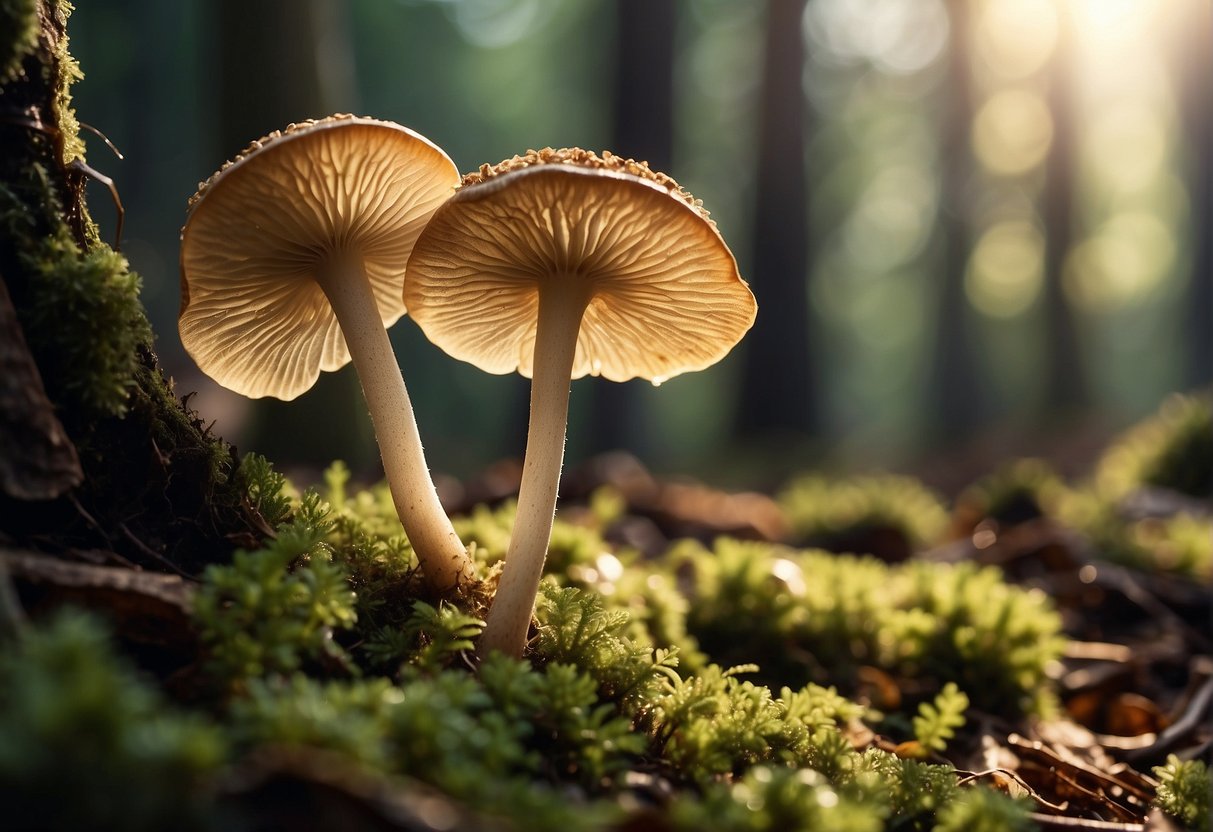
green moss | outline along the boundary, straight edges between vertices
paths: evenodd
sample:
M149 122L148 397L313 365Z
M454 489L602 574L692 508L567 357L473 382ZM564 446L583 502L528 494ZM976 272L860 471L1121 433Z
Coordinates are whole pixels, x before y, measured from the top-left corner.
M572 588L560 588L553 582L545 582L541 589L537 612L540 624L535 652L545 660L574 665L595 679L605 696L619 703L630 712L638 710L667 679L676 677L672 669L678 665L676 652L653 647L650 639L633 640L628 611L608 608L601 595Z
M391 767L390 753L385 741L388 711L401 700L400 690L385 679L363 682L318 682L301 675L251 680L245 695L232 703L228 716L228 723L234 746L246 752L267 745L299 746L334 751L369 768L386 770Z
M947 528L947 514L939 497L912 478L893 475L872 475L830 480L818 475L806 475L793 480L777 497L786 515L798 544L841 552L878 555L887 560L903 560L912 553L940 541Z
M323 491L298 493L262 459L247 458L238 477L249 511L279 524L263 548L238 552L231 565L207 569L195 602L195 620L206 652L191 688L214 693L215 730L238 759L270 746L325 750L330 766L346 765L387 785L400 776L425 782L478 811L539 830L606 829L637 817L638 783L674 790L652 806L662 829L926 829L936 822L959 823L985 805L1008 809L992 796L957 787L955 770L852 746L856 726L882 716L846 696L854 660L882 667L912 688L938 690L948 680L976 693L977 704L1005 715L1049 695L1039 664L1056 651L1056 622L1042 598L1005 585L995 570L922 564L891 566L878 561L723 540L711 551L687 544L643 565L609 551L594 525L570 527L557 557L574 577L550 574L543 584L529 662L491 656L475 667L470 655L483 602L477 591L427 599L383 488L351 489L343 467L330 468ZM964 716L963 694L948 688L919 711L919 742L938 750ZM680 665L681 652L663 633L697 636L703 651L693 664ZM480 513L469 528L496 529L510 513ZM217 757L201 774L220 783L230 772ZM884 720L909 737L912 711ZM13 704L11 720L25 720L33 699ZM715 665L738 647L745 663ZM52 775L21 769L30 783ZM649 597L661 610L645 614Z
M773 697L767 688L741 679L748 669L710 669L682 679L668 665L632 709L605 695L593 676L575 665L551 661L541 668L497 655L486 660L476 676L456 668L406 672L396 681L383 678L324 680L296 673L252 679L211 722L178 715L120 664L90 621L68 616L0 652L0 726L11 741L0 745L0 792L11 807L38 811L49 829L85 825L135 829L215 827L221 820L206 799L209 787L232 777L226 762L271 746L325 750L336 774L344 764L388 784L399 775L430 784L476 810L539 830L612 829L636 809L629 787L657 770L681 789L662 812L671 828L740 830L929 828L931 819L973 818L977 807L1008 809L988 794L959 789L952 767L902 760L882 751L856 752L840 728L868 715L867 710L816 684ZM586 594L557 593L573 605L587 604Z
M959 795L955 769L945 765L935 765L898 757L873 747L862 753L847 782L851 788L869 800L876 799L887 803L892 816L904 824L908 821L919 821L912 826L926 826L921 822L943 809Z
M675 553L684 570L693 567L695 584L688 613L688 629L708 656L723 663L755 661L763 668L765 678L796 685L825 673L845 686L856 684L856 669L871 664L901 677L928 680L935 689L952 680L973 696L975 705L996 712L1033 712L1052 706L1046 668L1061 652L1060 619L1044 594L1009 586L996 569L924 562L890 565L876 560L721 539L710 553L694 546Z
M1036 459L1021 459L1006 465L979 480L959 494L954 503L953 515L956 531L963 535L971 533L976 526L984 521L993 521L1000 528L1006 528L1050 514L1065 491L1065 486L1047 462Z
M926 827L953 804L988 800L956 787L953 769L854 750L844 729L879 715L806 676L847 682L852 661L871 662L921 688L937 688L949 679L980 693L980 704L991 710L1034 707L1049 694L1041 666L1057 649L1056 620L1041 597L1005 585L995 570L922 564L890 566L879 561L724 540L712 552L686 544L643 566L609 551L596 526L568 526L550 563L563 565L569 575L549 574L541 592L531 664L492 656L471 676L466 658L480 627L477 594L426 600L386 491L351 489L343 466L330 468L323 493L299 493L261 459L250 458L241 475L250 508L281 523L266 547L209 570L195 608L212 680L224 684L232 698L222 725L241 752L277 743L327 749L374 773L420 779L481 810L541 828L598 828L624 817L630 782L654 769L683 793L667 810L674 828L689 828L708 811L717 828L785 828L792 814L817 828ZM920 742L938 749L963 718L963 694L946 693L920 711ZM488 546L513 517L509 507L459 524ZM687 635L688 625L705 652L694 666L679 666L680 651L663 634ZM729 654L727 644L772 665L724 667L709 661ZM646 598L653 598L660 611L646 614ZM581 804L567 800L570 787L582 795ZM900 717L908 735L911 713Z
M123 416L128 410L130 393L136 386L140 347L150 348L151 331L139 300L140 277L129 270L126 259L103 244L84 252L65 233L44 239L22 258L33 285L22 311L22 321L32 353L37 360L51 399L72 414L73 422L86 424L104 416Z
M483 621L463 612L451 604L443 603L436 607L422 601L412 603L412 613L399 628L382 628L371 635L360 645L376 666L388 670L408 665L427 671L435 671L456 661L460 653L473 650L475 639L484 627Z
M204 719L175 712L113 652L99 620L70 612L27 632L20 642L0 646L0 801L7 821L37 819L37 829L204 829L209 777L215 776L226 755L224 737Z
M246 494L249 507L259 515L270 528L275 528L288 521L291 513L291 497L286 493L287 485L286 477L273 469L272 465L265 457L255 454L247 454L241 460L237 473L238 485Z
M1070 492L1058 503L1057 516L1064 524L1082 531L1101 555L1109 560L1141 570L1164 572L1203 582L1213 579L1213 516L1182 511L1167 517L1150 517L1134 519L1125 516L1115 504L1090 489Z
M1030 816L1032 804L1026 800L1015 800L999 792L984 788L969 788L963 790L939 812L934 832L1029 832L1038 828Z
M1166 764L1152 769L1159 782L1156 803L1159 807L1182 823L1186 829L1196 832L1208 832L1210 825L1210 795L1213 785L1208 767L1200 760L1182 761L1174 754L1168 756Z
M73 9L72 4L66 0L57 0L53 5L53 13L56 18L56 23L61 33L54 46L54 57L58 74L53 102L55 117L61 136L61 164L68 165L77 159L83 160L85 156L85 145L79 134L80 127L72 103L72 86L84 77L79 64L69 51L69 38L67 34L67 23ZM89 225L93 233L90 242L95 242L95 229L89 220Z
M1168 518L1151 518L1127 523L1109 524L1104 527L1103 551L1112 559L1144 570L1168 572L1190 577L1204 583L1213 578L1213 517L1179 514Z
M1197 395L1175 395L1166 401L1155 415L1130 429L1105 452L1097 466L1096 481L1101 496L1107 499L1117 499L1142 486L1165 488L1193 497L1207 499L1213 497L1213 404L1207 394Z
M293 522L280 526L269 547L255 552L237 551L230 565L209 567L193 607L203 644L208 648L210 672L227 685L237 685L270 674L290 673L308 661L323 658L344 664L348 662L343 650L331 639L334 631L351 627L358 618L344 570L333 561L331 549L322 541L329 529L314 493L308 496Z
M27 197L8 185L0 184L0 232L15 248L10 255L15 259L6 276L27 342L41 373L49 395L79 428L108 416L122 416L128 411L130 393L138 383L139 348L151 349L151 330L139 300L140 278L130 270L126 259L102 243L83 251L63 224L57 224L49 234L38 233L46 219L27 206ZM43 182L47 175L36 170L26 173Z
M880 806L861 802L840 794L828 780L815 771L763 766L753 769L733 785L720 784L707 788L701 800L682 795L671 808L674 828L688 832L710 829L728 832L875 832L884 828L885 813Z
M1213 496L1213 403L1207 394L1172 396L1149 418L1130 429L1106 450L1097 464L1092 484L1080 490L1060 492L1052 510L1060 521L1083 532L1105 558L1140 569L1166 572L1206 582L1213 577L1213 520L1206 509ZM1162 490L1153 498L1158 505L1148 513L1166 515L1140 517L1132 512L1133 496L1143 489Z
M21 70L22 61L37 48L38 39L37 0L0 0L0 42L0 84L4 84L17 76Z
M235 542L253 542L262 527L231 474L237 466L230 450L181 405L156 365L150 329L138 299L139 279L122 256L100 242L84 199L85 175L76 163L85 153L71 104L71 89L81 72L68 51L66 23L72 7L67 2L45 2L36 10L37 49L24 60L21 72L0 77L0 94L11 111L40 113L38 126L13 118L0 123L5 153L0 155L0 271L48 393L81 459L86 481L70 497L28 512L6 511L2 528L10 540L36 548L53 538L55 548L111 550L139 565L163 569L167 560L183 571L197 573L208 563L228 558ZM27 22L28 5L20 0L3 0L0 12ZM17 38L22 30L5 27L0 39Z
M946 750L947 742L955 736L955 731L965 724L965 713L969 706L969 698L952 682L948 682L931 703L925 702L919 705L919 713L913 719L913 728L915 739L921 748L941 752Z

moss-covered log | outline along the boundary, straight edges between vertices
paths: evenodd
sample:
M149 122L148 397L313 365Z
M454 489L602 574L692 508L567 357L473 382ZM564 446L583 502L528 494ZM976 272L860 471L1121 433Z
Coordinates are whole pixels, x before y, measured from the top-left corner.
M4 325L7 358L29 369L0 379L0 415L15 473L0 495L0 540L69 555L87 553L90 559L193 573L210 561L227 559L234 545L252 542L258 521L244 501L231 448L213 436L176 396L157 366L150 327L138 299L139 279L122 256L102 241L85 203L85 185L92 172L71 106L71 85L82 76L67 47L68 4L51 0L0 0L0 243L0 274L17 319ZM42 460L21 437L33 435L50 442L65 459ZM70 456L74 445L83 475L46 473ZM28 405L38 401L41 386L54 411ZM55 431L55 415L70 441ZM45 475L51 485L31 481ZM25 402L24 411L9 403Z

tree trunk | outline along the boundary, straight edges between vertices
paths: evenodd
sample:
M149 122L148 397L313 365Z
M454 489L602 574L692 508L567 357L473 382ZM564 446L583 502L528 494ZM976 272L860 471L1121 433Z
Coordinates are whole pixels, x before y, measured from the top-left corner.
M228 559L233 545L255 543L256 511L246 504L231 448L215 438L178 402L156 364L149 325L137 298L138 281L125 261L100 240L84 200L84 185L89 175L69 95L77 70L66 50L67 3L39 0L30 18L6 22L0 33L0 72L0 271L17 322L4 324L7 361L20 341L28 343L27 373L5 376L0 404L4 431L52 435L37 408L24 410L13 403L38 399L39 378L63 428L52 440L65 454L76 448L81 470L40 491L33 473L0 495L0 542L89 560L193 573L209 562Z
M671 0L619 0L615 3L616 25L616 59L614 93L614 120L611 150L620 155L648 162L654 170L669 172L672 161L674 96L673 84L677 4ZM593 454L622 448L645 457L653 449L642 395L643 381L634 381L621 384L595 379L592 384L590 427L584 447Z
M1188 26L1190 45L1180 53L1187 59L1179 64L1183 73L1182 108L1189 165L1186 181L1190 182L1192 261L1187 309L1185 386L1195 388L1213 383L1213 229L1213 133L1210 128L1213 105L1209 84L1213 74L1213 16L1207 3L1193 4L1193 19Z
M213 167L236 154L253 140L298 121L358 108L344 10L335 0L221 0L212 7L213 29L218 35L216 70L219 80L217 132L221 151ZM285 463L324 467L334 459L343 459L354 471L381 470L373 431L355 372L349 367L335 373L323 373L312 388L295 402L260 399L252 407L252 418L243 442L251 449Z
M940 224L945 238L943 278L937 324L930 397L936 440L954 443L972 432L984 418L984 399L977 359L979 354L972 312L965 293L965 276L971 247L970 230L967 222L966 185L972 172L972 157L969 138L973 120L973 104L970 78L972 70L969 43L971 33L969 0L953 0L948 5L951 31L945 113L941 141L941 161L942 175Z
M753 238L752 282L761 312L757 324L747 337L744 349L744 376L736 429L741 438L766 444L785 438L805 437L816 429L815 395L816 381L809 350L810 324L808 312L808 214L805 161L808 110L802 84L805 56L801 21L805 6L804 0L768 0L759 135L756 212Z
M1076 171L1072 160L1074 115L1073 26L1069 11L1062 4L1058 16L1059 30L1050 82L1049 107L1053 121L1053 139L1046 162L1042 212L1046 241L1044 284L1044 300L1046 349L1045 410L1042 416L1048 421L1060 416L1073 415L1089 404L1090 393L1084 367L1075 311L1066 298L1063 287L1063 274L1066 257L1073 243L1073 194Z

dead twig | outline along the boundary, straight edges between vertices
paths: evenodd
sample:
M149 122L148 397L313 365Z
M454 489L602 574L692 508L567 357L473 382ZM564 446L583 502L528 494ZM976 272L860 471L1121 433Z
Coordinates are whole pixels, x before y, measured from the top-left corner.
M1039 804L1055 812L1060 813L1066 812L1069 806L1068 802L1057 804L1050 802L1042 796L1016 772L1002 768L975 772L956 770L957 775L962 775L958 781L958 785L966 785L971 782L987 778L992 779L997 785L1001 777L1009 780Z
M80 127L89 131L99 137L121 162L126 158L121 152L105 134L95 127L84 122L78 122Z
M113 248L115 252L119 252L121 248L122 233L124 228L125 212L119 193L113 179L94 169L81 159L77 158L70 163L69 167L82 173L100 183L108 189L116 211L116 224Z
M1158 735L1154 743L1147 746L1129 751L1125 756L1132 761L1147 760L1160 757L1172 748L1183 738L1202 726L1207 725L1207 716L1213 701L1213 675L1200 686L1182 716Z
M1139 822L1116 822L1048 815L1040 813L1029 813L1029 817L1040 826L1045 829L1054 829L1071 830L1076 829L1099 830L1108 830L1116 832L1146 832L1146 824Z
M136 536L124 523L119 522L118 526L125 538L141 552L172 571L183 577L192 577L165 556L153 549Z
M109 191L116 210L116 222L115 239L113 247L116 252L120 250L125 218L125 211L117 188L113 180L91 167L82 159L74 159L67 167L85 175L106 186ZM58 127L46 124L35 111L27 112L7 112L0 115L0 122L19 126L45 134L54 140L57 154L61 157L64 140L62 132ZM120 161L125 157L108 138L96 128L80 122L80 126L99 136Z
M1043 767L1055 771L1072 771L1079 775L1075 780L1083 779L1096 784L1103 788L1117 788L1148 805L1154 798L1154 794L1135 783L1110 773L1102 771L1076 759L1065 759L1042 742L1028 740L1016 734L1011 734L1007 739L1007 743L1017 749L1017 753Z

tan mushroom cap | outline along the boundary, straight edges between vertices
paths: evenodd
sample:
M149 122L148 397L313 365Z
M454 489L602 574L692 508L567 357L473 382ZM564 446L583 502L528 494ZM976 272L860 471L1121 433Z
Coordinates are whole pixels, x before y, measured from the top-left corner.
M619 382L638 377L657 382L717 363L754 323L756 300L739 274L734 258L703 209L671 180L631 160L577 150L544 150L465 177L463 188L436 212L418 240L408 265L404 301L428 338L451 355L491 373L532 373L540 285L554 281L583 281L592 294L583 316L571 377L591 374Z
M435 208L450 196L459 180L458 170L444 152L414 131L393 123L347 115L293 125L256 142L204 183L193 199L182 235L180 333L185 348L204 372L226 387L250 397L295 398L314 384L320 372L338 369L351 360L341 329L314 272L331 257L361 258L385 327L406 314L401 291L407 260L420 231Z

